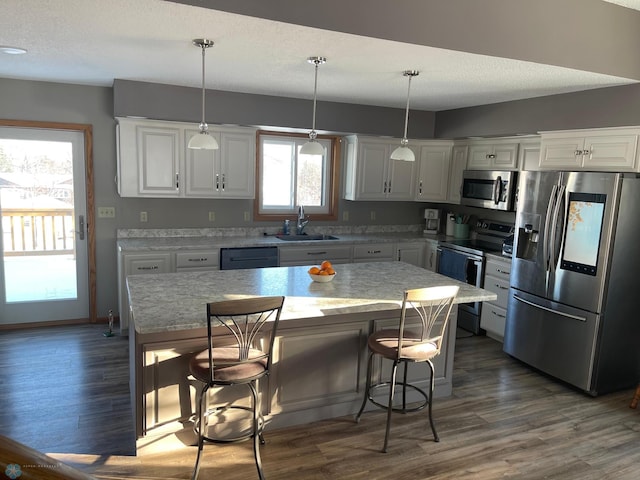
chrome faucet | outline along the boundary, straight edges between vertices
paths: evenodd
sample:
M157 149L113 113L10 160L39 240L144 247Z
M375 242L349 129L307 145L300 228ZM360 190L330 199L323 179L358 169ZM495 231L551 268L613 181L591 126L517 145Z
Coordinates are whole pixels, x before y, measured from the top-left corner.
M298 235L302 235L304 229L309 222L309 218L305 219L304 209L302 205L301 204L298 208L298 212L296 228L296 234Z

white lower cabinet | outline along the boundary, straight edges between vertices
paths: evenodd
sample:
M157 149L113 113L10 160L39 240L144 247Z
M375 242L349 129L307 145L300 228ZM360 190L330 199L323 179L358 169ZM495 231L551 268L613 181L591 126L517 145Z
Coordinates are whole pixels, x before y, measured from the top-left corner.
M425 242L416 242L414 243L398 243L397 250L397 260L414 265L419 267L424 268L424 260Z
M431 271L436 271L437 254L438 240L430 240L430 239L426 241L424 249L424 268Z
M202 271L219 270L219 249L214 250L192 251L176 252L176 265L175 272Z
M173 262L173 252L154 252L152 253L118 254L119 304L119 308L120 326L121 334L128 334L129 316L129 305L126 281L127 276L132 275L146 274L169 273L174 271Z
M492 255L487 255L486 266L484 280L484 289L494 292L497 296L496 301L484 302L482 308L480 325L482 329L486 330L487 336L502 342L504 337L504 333L506 318L510 280L511 259L507 257L500 257Z
M329 245L324 244L317 246L307 246L279 247L279 266L319 265L323 260L327 260L334 264L347 263L351 263L351 245Z
M381 244L372 243L370 244L358 244L353 246L353 263L384 261L393 261L394 259L395 244L391 243L379 243Z

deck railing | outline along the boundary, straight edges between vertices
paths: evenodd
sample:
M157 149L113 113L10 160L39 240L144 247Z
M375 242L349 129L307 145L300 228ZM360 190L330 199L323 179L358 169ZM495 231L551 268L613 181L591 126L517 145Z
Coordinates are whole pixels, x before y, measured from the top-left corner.
M3 246L5 256L30 255L49 255L70 254L74 253L75 231L73 208L14 209L10 208L3 208L2 213Z

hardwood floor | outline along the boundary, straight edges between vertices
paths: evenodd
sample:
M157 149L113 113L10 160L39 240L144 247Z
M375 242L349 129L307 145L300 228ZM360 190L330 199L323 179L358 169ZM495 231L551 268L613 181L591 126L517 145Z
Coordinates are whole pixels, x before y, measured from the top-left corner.
M393 416L389 453L380 453L384 435L384 411L366 412L358 425L350 416L287 429L266 431L267 444L261 448L265 476L270 480L383 479L557 479L567 480L640 479L640 411L629 408L634 389L593 398L535 372L504 354L499 343L485 337L458 338L456 349L453 396L434 399L434 418L442 441L434 443L424 412ZM168 452L132 456L134 442L128 395L127 342L123 337L103 338L103 326L73 326L0 333L0 430L5 434L102 479L189 479L196 454L194 447L184 447ZM205 447L200 478L224 478L228 480L257 478L249 441L241 444Z

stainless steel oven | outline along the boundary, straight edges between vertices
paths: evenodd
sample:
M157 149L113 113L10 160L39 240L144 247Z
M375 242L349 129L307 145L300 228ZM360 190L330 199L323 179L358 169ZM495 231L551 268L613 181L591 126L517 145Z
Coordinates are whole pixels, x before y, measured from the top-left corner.
M442 243L438 248L437 257L437 273L447 276L476 287L481 288L483 284L484 270L484 256L468 252ZM460 304L458 310L458 326L472 332L477 335L482 333L480 326L481 302L474 302L472 303Z
M517 172L505 171L465 170L463 173L463 181L461 189L461 204L464 205L497 210L510 211L514 210L515 204L515 191L517 187Z
M514 225L490 220L481 220L475 227L476 238L468 240L452 240L439 243L438 250L436 272L482 289L484 283L485 253L502 254L503 244L514 232ZM483 334L484 330L480 329L481 301L459 305L458 312L458 326L477 335Z

